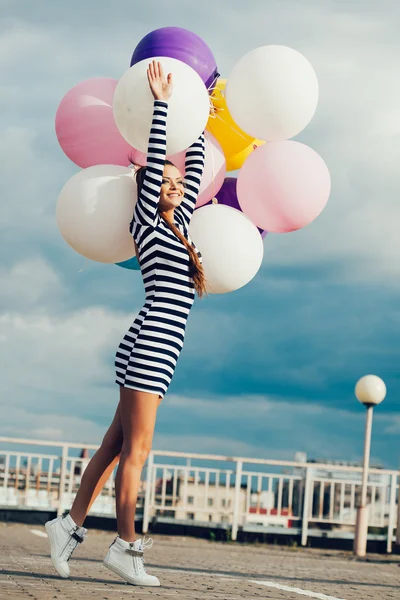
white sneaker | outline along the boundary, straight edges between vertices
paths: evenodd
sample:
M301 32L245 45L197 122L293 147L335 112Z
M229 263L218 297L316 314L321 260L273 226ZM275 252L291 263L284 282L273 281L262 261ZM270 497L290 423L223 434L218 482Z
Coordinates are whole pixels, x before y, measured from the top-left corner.
M69 567L68 562L73 552L79 543L84 541L87 529L77 526L69 514L65 516L60 516L52 520L45 523L46 531L50 542L51 556L53 565L59 575L64 578L69 578Z
M111 545L105 558L102 564L129 583L140 586L160 586L160 582L157 577L149 575L145 572L143 553L145 549L150 549L154 543L151 537L145 542L139 539L134 542L129 543L117 536Z

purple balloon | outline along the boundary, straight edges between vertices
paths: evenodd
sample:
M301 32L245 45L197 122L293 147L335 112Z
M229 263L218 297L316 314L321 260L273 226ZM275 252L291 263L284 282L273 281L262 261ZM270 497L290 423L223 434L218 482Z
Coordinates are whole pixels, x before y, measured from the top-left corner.
M219 204L226 205L243 212L239 204L237 196L237 179L233 177L226 177L222 186L216 195ZM258 228L261 235L262 239L264 239L268 232Z
M146 35L138 44L133 53L131 61L131 66L143 60L152 58L158 56L163 56L177 59L185 63L194 69L199 75L208 89L212 88L216 81L219 75L214 57L210 49L199 36L185 29L177 27L165 27L153 31Z

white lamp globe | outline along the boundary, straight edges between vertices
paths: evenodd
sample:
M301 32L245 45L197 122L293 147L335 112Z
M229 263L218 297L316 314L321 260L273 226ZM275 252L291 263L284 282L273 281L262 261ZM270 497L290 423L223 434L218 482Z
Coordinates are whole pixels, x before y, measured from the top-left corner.
M386 386L383 380L379 377L375 375L369 374L359 379L355 387L355 394L358 400L365 406L377 406L383 401L386 395Z

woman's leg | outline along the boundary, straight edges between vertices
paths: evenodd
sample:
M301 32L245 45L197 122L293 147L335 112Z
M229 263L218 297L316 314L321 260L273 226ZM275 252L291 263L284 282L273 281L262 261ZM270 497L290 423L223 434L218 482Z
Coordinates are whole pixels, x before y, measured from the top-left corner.
M120 415L120 407L119 403L112 422L106 433L100 446L89 462L82 476L80 486L73 503L70 512L71 517L77 525L82 526L86 516L91 506L110 476L112 471L118 462L123 440L123 433Z
M115 481L117 525L119 537L128 542L135 541L135 531L134 522L138 492L140 484L141 473L145 462L151 449L158 406L161 400L158 395L120 387L120 413L123 432L123 441L118 468Z
M101 445L89 462L83 474L79 489L72 505L70 512L71 517L77 525L82 526L86 516L95 500L108 480L113 470L120 460L120 455L123 439L123 432L120 413L120 404L118 404L114 418L104 437ZM158 407L161 402L163 398L158 398Z

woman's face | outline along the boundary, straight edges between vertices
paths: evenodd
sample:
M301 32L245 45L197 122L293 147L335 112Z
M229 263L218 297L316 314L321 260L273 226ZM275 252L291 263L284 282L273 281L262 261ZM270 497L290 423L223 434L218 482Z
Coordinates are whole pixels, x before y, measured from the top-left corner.
M174 165L165 165L164 169L160 195L159 210L162 212L170 210L179 206L183 200L184 192L183 178L179 170Z

